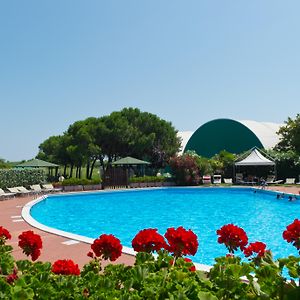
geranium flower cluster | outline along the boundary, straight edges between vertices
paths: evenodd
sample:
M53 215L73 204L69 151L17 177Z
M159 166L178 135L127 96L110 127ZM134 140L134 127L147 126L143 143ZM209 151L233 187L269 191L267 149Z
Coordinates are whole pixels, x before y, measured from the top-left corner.
M122 250L122 246L119 239L112 235L102 234L99 238L94 240L93 245L92 243L91 248L96 256L98 257L102 256L105 260L109 259L110 261L114 261L121 256ZM91 254L89 251L88 255L91 256Z
M146 252L150 253L156 251L158 251L167 247L166 243L163 237L157 231L157 229L153 229L149 228L150 229L146 229L139 231L132 241L132 246L135 251L140 252Z
M239 248L243 251L248 242L248 238L245 231L241 228L235 225L231 224L227 224L222 227L218 230L217 229L217 234L219 235L218 239L218 243L222 244L223 242L227 248L230 253L233 253Z
M6 240L10 240L11 239L11 235L7 229L1 226L0 227L0 245L4 245L6 241Z
M23 249L23 254L24 252L27 256L31 256L32 260L34 261L39 257L41 253L40 249L42 249L42 240L40 236L40 235L34 233L33 231L29 230L30 231L26 231L19 235L19 244L18 242L19 247Z
M250 243L249 246L244 249L244 251L243 251L245 256L248 257L256 253L258 257L263 257L265 255L266 249L266 244L262 242L253 242L255 243Z
M165 232L165 237L170 245L166 246L168 251L174 254L174 256L179 257L183 255L195 255L197 251L198 247L198 242L197 235L191 230L186 230L181 226L176 229L172 227L173 228L168 228L166 234Z
M193 231L184 229L182 226L176 229L172 227L173 228L168 228L164 236L168 242L168 245L165 241L163 236L157 233L157 229L145 229L140 231L135 237L132 241L132 246L136 252L152 252L157 251L161 249L165 249L174 254L174 256L179 257L185 255L195 255L197 251L198 247L198 242L196 234L195 235Z
M62 260L58 260L53 263L51 271L56 274L61 275L80 275L80 270L77 263L76 265L73 261L74 260L69 259L66 259Z
M300 220L296 219L295 218L294 222L287 226L285 231L283 233L283 237L288 243L292 243L292 245L296 247L300 254Z

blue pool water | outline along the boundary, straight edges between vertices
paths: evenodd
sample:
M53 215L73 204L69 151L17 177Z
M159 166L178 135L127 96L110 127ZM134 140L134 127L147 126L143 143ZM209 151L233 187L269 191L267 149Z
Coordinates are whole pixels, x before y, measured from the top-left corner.
M32 217L42 224L58 229L96 239L102 233L113 234L119 238L124 246L131 247L131 241L138 231L145 228L158 228L159 233L164 234L168 227L177 227L181 225L187 229L191 229L198 235L199 243L199 249L193 260L196 262L210 265L214 263L214 258L226 254L225 246L217 243L216 230L225 224L232 223L241 227L245 230L249 238L249 242L260 241L267 243L267 248L272 250L275 257L297 255L296 249L282 239L282 233L288 225L296 218L300 218L300 200L289 202L287 198L281 199L276 199L276 194L259 192L254 193L253 189L227 188L168 188L162 189L98 193L70 195L54 195L32 207L31 212Z

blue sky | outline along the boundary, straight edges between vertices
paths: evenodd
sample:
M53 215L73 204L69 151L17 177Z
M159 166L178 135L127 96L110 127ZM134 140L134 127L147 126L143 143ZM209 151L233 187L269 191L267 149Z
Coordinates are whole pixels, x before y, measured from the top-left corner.
M54 0L48 1L0 1L0 157L9 160L30 159L37 154L39 144L52 135L62 134L72 122L92 116L102 116L129 106L153 113L171 122L179 130L194 130L207 121L217 118L245 119L283 123L289 116L293 118L300 112L300 1L257 0L249 1L155 1L125 0L99 1Z

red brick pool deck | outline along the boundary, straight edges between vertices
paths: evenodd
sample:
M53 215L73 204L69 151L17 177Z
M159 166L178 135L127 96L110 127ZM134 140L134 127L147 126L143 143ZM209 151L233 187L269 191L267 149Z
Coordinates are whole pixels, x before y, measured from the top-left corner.
M7 243L13 246L13 256L17 259L26 259L26 257L18 246L18 237L23 231L32 230L42 236L43 244L42 254L38 260L43 261L48 261L53 262L58 259L66 259L66 258L74 260L81 267L91 260L86 254L90 251L90 245L82 242L73 242L70 239L42 231L29 225L29 224L25 222L21 216L21 212L24 205L33 199L33 197L14 197L16 198L6 199L0 202L0 225L8 229L12 235L12 239ZM299 195L300 191L300 186L269 186L265 189L286 193L290 193ZM134 263L134 256L123 254L115 263L122 263L130 265Z

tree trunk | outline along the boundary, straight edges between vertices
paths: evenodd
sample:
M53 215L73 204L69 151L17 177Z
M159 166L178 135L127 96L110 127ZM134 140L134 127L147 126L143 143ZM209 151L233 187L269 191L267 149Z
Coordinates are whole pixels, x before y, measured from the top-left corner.
M67 165L66 163L64 166L63 176L66 177Z
M72 178L73 176L73 170L74 166L75 165L71 164L70 172L70 176L68 177Z
M92 179L92 177L94 166L96 162L97 158L94 158L94 159L91 166L90 171L90 173L88 179Z
M90 170L90 160L89 158L87 163L86 170L86 178L89 179L91 178L89 178Z

